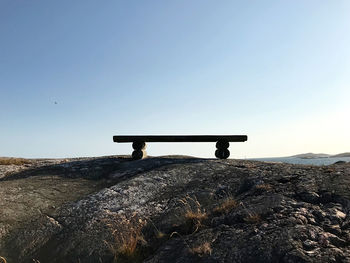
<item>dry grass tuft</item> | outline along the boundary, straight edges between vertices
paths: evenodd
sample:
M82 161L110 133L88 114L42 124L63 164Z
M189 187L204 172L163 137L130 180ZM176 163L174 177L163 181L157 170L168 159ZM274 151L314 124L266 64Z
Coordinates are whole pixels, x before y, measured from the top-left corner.
M229 197L223 201L218 207L215 207L213 211L216 213L222 213L226 214L230 212L230 211L238 206L238 202L234 199L231 197Z
M254 213L253 213L248 214L244 219L244 221L251 224L255 224L260 222L261 220L261 218L259 214Z
M161 239L167 236L166 234L160 231L157 231L156 234L156 238Z
M189 220L195 221L196 220L201 221L207 218L207 214L204 212L199 210L197 211L187 210L185 214L185 218Z
M248 215L244 218L244 221L248 223L255 224L261 222L262 219L260 215L255 212L251 212L251 210L247 209L247 208L242 201L241 203L240 201L240 205L243 206L243 207L246 211Z
M142 245L146 244L146 242L143 235L142 230L146 223L146 221L136 217L134 213L129 219L124 217L121 218L119 217L115 219L115 222L107 224L111 231L113 239L113 243L105 242L109 248L114 255L114 262L140 262L144 259L139 250L137 249Z
M270 191L272 190L272 186L269 184L262 184L258 185L255 187L257 190Z
M4 257L0 256L0 263L7 263L6 259Z
M208 216L204 209L201 206L201 205L195 197L193 198L192 198L188 196L180 200L180 201L185 207L185 212L184 216L187 222L193 227L195 233L202 225L203 220L207 219Z
M123 239L123 242L121 246L118 250L118 255L125 258L132 258L136 250L139 241L143 242L144 241L143 236L136 232L133 232L127 239Z
M6 158L0 157L0 165L17 165L30 164L31 162L29 160L21 158ZM0 259L4 260L1 258L0 258Z
M198 256L211 255L212 251L211 244L208 242L206 242L196 247L190 249L191 253L198 255Z
M158 239L162 239L168 235L166 234L158 229L158 228L150 218L149 220L149 224L150 222L153 227L155 231L155 237Z

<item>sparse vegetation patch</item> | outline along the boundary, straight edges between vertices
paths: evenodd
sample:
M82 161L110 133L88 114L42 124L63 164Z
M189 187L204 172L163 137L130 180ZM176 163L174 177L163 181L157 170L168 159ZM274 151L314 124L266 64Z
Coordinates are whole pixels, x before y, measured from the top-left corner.
M272 186L269 184L259 184L258 186L257 184L255 188L258 190L263 191L270 191L272 190Z
M231 197L229 197L223 201L220 205L214 208L213 212L216 213L221 213L226 214L230 212L230 211L238 206L238 202L234 199Z
M30 164L31 162L29 160L21 158L6 158L0 157L0 165L17 165Z
M202 225L202 223L208 216L205 210L201 205L198 200L194 197L194 198L188 196L180 200L180 201L185 207L185 212L184 216L188 224L193 230L195 233Z
M205 255L211 255L212 251L211 244L208 242L204 242L204 243L196 247L190 249L191 253L192 253L201 257Z
M255 224L260 222L261 220L261 218L259 214L253 213L251 213L247 215L244 219L244 221L251 224Z
M143 258L142 252L138 249L147 243L144 238L142 230L146 223L146 221L139 218L135 214L128 218L119 216L115 218L113 222L107 224L107 225L111 231L113 242L105 242L114 256L114 263L127 262L142 262Z

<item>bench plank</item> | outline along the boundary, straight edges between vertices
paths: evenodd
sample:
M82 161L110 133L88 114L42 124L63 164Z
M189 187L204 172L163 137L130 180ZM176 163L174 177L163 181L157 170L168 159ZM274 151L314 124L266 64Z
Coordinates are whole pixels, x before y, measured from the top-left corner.
M117 135L113 137L113 141L120 143L128 143L137 141L146 142L216 142L220 140L225 140L231 142L243 142L248 140L247 135Z

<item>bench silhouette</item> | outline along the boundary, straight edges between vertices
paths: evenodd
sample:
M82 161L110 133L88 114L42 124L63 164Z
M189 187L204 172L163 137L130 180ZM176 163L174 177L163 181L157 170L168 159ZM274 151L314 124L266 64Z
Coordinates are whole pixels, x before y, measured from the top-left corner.
M242 142L247 141L248 138L247 135L117 135L113 137L113 141L119 143L131 143L134 150L132 153L132 158L135 160L141 159L147 156L145 149L146 149L146 142L216 142L216 147L215 156L220 159L226 159L229 157L230 153L228 149L230 144L228 142Z

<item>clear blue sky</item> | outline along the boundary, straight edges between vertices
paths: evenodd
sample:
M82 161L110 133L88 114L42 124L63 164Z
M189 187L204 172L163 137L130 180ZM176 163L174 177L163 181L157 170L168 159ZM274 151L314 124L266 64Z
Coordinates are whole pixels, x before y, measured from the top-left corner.
M248 134L249 142L231 144L231 158L282 156L305 152L323 152L334 153L350 151L350 105L350 0L244 1L181 0L175 1L118 1L62 0L58 1L36 0L27 1L0 0L0 156L50 157L90 156L131 153L131 146L112 143L112 135L120 134ZM210 157L214 152L214 144L186 144L149 144L148 151L149 155L182 154Z

